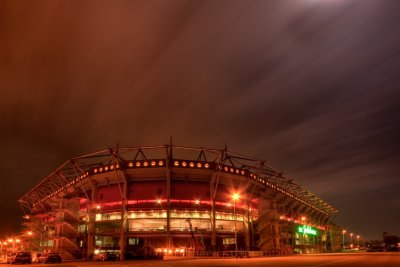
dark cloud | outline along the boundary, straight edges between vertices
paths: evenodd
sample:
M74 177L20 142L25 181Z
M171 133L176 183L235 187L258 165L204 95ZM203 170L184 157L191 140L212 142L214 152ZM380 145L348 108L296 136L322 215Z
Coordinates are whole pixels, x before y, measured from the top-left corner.
M115 145L165 144L172 135L176 143L196 146L223 147L226 141L231 150L271 161L273 165L339 209L338 222L345 227L369 238L379 238L383 230L399 234L399 191L400 81L398 77L400 66L400 38L397 30L399 2L394 0L366 1L322 0L280 1L177 1L36 1L1 1L0 6L0 94L1 99L0 114L2 151L0 172L2 183L0 206L4 219L1 223L9 226L18 217L16 200L27 190L67 159Z

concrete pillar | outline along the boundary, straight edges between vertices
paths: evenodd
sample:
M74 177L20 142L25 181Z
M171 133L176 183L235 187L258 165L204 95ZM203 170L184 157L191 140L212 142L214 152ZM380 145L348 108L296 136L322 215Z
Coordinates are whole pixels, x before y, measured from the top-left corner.
M119 242L120 250L120 260L125 260L126 249L127 245L127 240L128 220L127 208L128 188L128 180L124 172L125 171L121 171L123 179L122 189L121 204L121 223L120 238Z
M243 220L244 226L245 244L245 250L249 251L251 248L251 239L250 241L251 230L249 226L250 222L250 217L248 208L243 215L244 222Z
M166 240L167 248L170 249L171 247L171 241L170 224L171 218L170 213L171 209L170 202L171 184L171 177L170 173L171 173L169 166L168 165L166 174L167 184L167 227L166 232L167 230Z
M91 199L91 203L89 203L88 209L88 213L87 234L87 253L86 257L87 259L92 255L94 254L95 244L95 220L96 216L97 196L97 186L93 186L95 187L92 190Z
M216 214L215 207L215 198L214 194L215 188L214 179L215 181L215 176L218 175L218 174L214 172L210 184L210 204L211 208L210 212L211 232L211 248L214 254L218 253L217 252L216 235L216 219L215 212Z

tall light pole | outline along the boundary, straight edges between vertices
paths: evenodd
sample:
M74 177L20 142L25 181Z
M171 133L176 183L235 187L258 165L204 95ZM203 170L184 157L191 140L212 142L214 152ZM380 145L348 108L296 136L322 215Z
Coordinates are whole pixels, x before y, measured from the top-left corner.
M356 236L357 240L357 247L360 247L359 238L360 240L360 235L358 235Z
M234 202L234 207L233 205L234 213L234 228L235 244L235 257L239 256L238 255L238 251L237 236L236 219L236 202L239 198L241 196L237 193L234 193L232 196L232 198Z
M6 247L7 243L8 242L1 242L0 240L1 249L1 253L3 253L3 245L5 245Z
M27 250L31 250L31 238L33 234L33 232L32 231L28 231L26 234L27 238L24 239L25 247L25 249L30 248ZM23 236L25 236L24 234Z
M12 252L15 252L15 240L13 239L8 239L8 242L12 242Z
M346 230L343 230L342 233L342 250L344 250L345 246L345 236Z
M15 239L16 244L17 243L16 249L17 247L17 252L18 250L18 245L21 241L21 239L17 238L18 239ZM22 245L21 243L20 248L21 250Z
M350 247L353 248L353 233L350 233L350 241L351 239L350 243Z

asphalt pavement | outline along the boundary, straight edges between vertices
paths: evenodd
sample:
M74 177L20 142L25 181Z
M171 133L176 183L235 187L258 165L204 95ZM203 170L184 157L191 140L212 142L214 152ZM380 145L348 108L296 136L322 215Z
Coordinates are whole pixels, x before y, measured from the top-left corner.
M391 253L385 252L377 252L373 253L353 253L345 254L341 253L333 254L322 254L285 256L260 258L218 259L204 259L164 260L142 260L126 261L104 262L64 262L61 264L46 264L45 266L78 267L88 267L92 266L111 267L176 267L180 266L185 267L246 267L308 267L400 267L400 252L395 252ZM43 264L33 264L29 266L44 266Z

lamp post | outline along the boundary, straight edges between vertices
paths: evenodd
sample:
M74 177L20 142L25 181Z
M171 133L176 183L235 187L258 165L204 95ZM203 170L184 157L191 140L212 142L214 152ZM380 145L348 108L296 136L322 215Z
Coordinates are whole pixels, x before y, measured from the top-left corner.
M345 236L346 230L343 230L342 233L342 250L344 250L345 246Z
M351 239L350 243L350 247L353 248L353 233L350 233L350 241Z
M15 242L17 243L16 249L17 247L17 252L18 250L18 245L21 241L21 239L17 238L16 240L15 238ZM23 244L21 242L20 247L20 249L24 249L22 248Z
M232 198L234 202L234 207L233 205L234 213L234 229L235 245L235 257L239 256L238 255L238 251L237 236L236 219L236 202L239 198L241 196L237 193L234 193L232 196Z
M8 243L9 241L11 243L12 241L12 252L15 252L15 240L13 239L8 239Z
M358 235L356 236L357 240L357 247L360 247L360 242L359 244L360 239L359 241L360 237L360 235Z
M31 238L33 234L33 232L32 231L28 231L26 234L26 236L24 235L22 235L26 237L27 236L27 238L25 238L24 242L25 244L25 249L31 250Z
M12 243L12 251L15 252L16 248L18 251L18 244L21 243L20 245L20 249L26 249L27 245L27 237L29 237L30 238L33 234L32 230L25 233L27 234L23 234L13 238L8 239L8 242ZM30 249L30 244L29 247ZM17 246L16 244L17 242Z
M3 252L3 245L6 246L7 244L7 242L1 242L0 240L1 250L1 255Z

